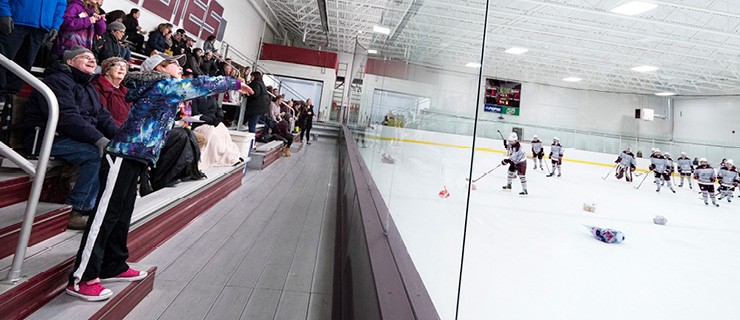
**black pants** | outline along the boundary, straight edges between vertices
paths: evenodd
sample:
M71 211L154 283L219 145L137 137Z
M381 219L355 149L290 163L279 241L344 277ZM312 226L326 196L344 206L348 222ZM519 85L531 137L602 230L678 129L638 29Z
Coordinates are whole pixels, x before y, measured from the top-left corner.
M0 35L0 53L15 62L25 70L30 70L35 60L36 55L42 44L44 38L47 32L43 29L17 25L9 35ZM0 67L0 92L5 92L16 95L25 82L19 78L12 72L8 72L4 67Z
M143 53L143 45L145 41L145 39L143 35L136 33L130 33L128 34L127 35L127 40L133 43L133 47L132 50L136 52Z
M300 137L301 137L300 141L302 142L305 134L306 140L306 141L310 141L310 131L312 128L312 126L311 125L307 125L305 128L301 127Z
M90 259L81 278L82 283L99 277L104 278L114 277L126 271L129 267L126 261L129 255L127 245L127 238L137 193L137 181L140 174L146 167L144 163L124 158L99 232L92 248L85 248L92 224L97 213L97 208L106 186L110 165L105 157L101 163L100 178L100 190L95 207L95 212L89 217L88 224L84 232L76 258L74 270L78 269L82 255L86 250L90 252ZM74 284L74 276L70 273L69 285Z
M274 135L281 137L283 140L284 138L284 143L286 144L286 148L287 146L289 149L293 142L294 136L293 134L289 134L285 135L281 134L276 134Z

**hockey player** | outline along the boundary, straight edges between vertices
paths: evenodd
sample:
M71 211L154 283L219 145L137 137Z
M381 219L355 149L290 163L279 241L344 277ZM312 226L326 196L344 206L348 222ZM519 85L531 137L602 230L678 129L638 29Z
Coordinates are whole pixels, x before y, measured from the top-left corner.
M692 164L692 160L688 157L687 157L685 152L681 152L681 156L676 161L677 165L677 169L680 176L680 183L679 187L682 187L684 183L684 178L687 178L689 186L689 188L693 189L691 180L691 176L694 172L694 168Z
M666 182L671 191L675 193L675 190L674 190L670 180L669 165L668 166L669 161L662 155L660 150L656 149L653 154L650 158L651 164L649 167L650 170L654 172L655 182L657 188L655 192L659 192L661 188L662 182Z
M539 166L542 171L543 169L544 171L542 158L544 157L544 150L543 146L542 141L539 140L537 135L533 135L533 139L531 142L532 152L532 156L534 164L534 169L537 169L537 164L539 161Z
M672 158L670 153L665 151L664 156L666 159L666 170L667 176L664 176L664 180L668 181L673 182L672 174L675 172L675 163Z
M715 206L720 207L716 200L715 195L714 183L716 179L716 175L714 170L708 163L706 158L701 158L699 161L699 166L695 168L694 177L699 185L705 205L708 205L707 197L711 197L712 202Z
M728 159L724 162L724 166L720 168L718 175L719 185L719 200L726 198L728 202L730 202L734 192L735 187L740 183L740 172L739 174L736 167L735 167L732 159Z
M636 168L636 160L634 154L631 152L631 148L628 147L621 153L615 162L618 164L616 175L616 179L620 179L624 176L627 182L632 182L632 174Z
M552 163L552 172L547 177L551 177L555 174L556 168L558 173L557 176L560 177L561 175L561 167L563 155L563 149L559 142L559 138L555 137L554 136L552 145L550 147L550 152L549 157Z
M523 192L518 193L521 195L528 195L525 173L526 173L526 153L522 150L521 145L518 141L517 133L513 132L508 136L508 141L504 141L504 145L507 150L507 158L500 163L503 165L509 164L507 180L507 185L502 187L505 189L512 189L512 181L517 174L519 176Z

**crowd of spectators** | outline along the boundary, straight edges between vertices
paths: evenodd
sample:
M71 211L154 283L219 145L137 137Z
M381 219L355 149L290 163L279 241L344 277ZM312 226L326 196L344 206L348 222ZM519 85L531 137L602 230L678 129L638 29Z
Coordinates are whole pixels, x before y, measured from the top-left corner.
M285 101L278 89L265 86L260 72L251 72L249 67L242 70L250 79L243 79L240 70L229 58L223 59L216 50L216 37L211 35L203 43L202 48L194 47L196 41L182 29L175 30L171 23L163 22L150 32L145 32L139 25L140 11L135 8L126 13L122 10L103 11L103 0L56 0L52 6L49 2L17 1L0 0L0 53L13 60L26 70L30 70L36 52L45 47L51 54L51 62L45 66L44 81L58 97L60 109L59 123L52 149L52 156L69 162L80 169L66 202L74 208L67 227L84 230L98 195L101 158L110 141L131 116L131 89L143 75L167 73L173 78L229 77L249 85L254 94L247 97L246 120L250 132L255 132L258 123L264 125L258 140L264 142L276 140L284 141L286 157L290 155L290 147L297 132L308 141L314 113L311 101ZM211 166L232 165L241 161L239 149L230 139L224 116L216 95L202 95L191 100L179 102L177 112L177 122L160 146L161 156L141 173L139 191L142 196L187 179L197 179L204 176L201 171ZM47 115L45 100L39 92L33 92L23 110L23 122L13 127L25 136L23 148L28 156L37 155ZM18 94L24 82L0 67L0 96L4 99ZM140 67L132 63L132 51L149 57ZM224 94L223 101L238 102L241 96L232 89ZM181 70L164 70L169 67ZM142 70L131 72L134 67Z

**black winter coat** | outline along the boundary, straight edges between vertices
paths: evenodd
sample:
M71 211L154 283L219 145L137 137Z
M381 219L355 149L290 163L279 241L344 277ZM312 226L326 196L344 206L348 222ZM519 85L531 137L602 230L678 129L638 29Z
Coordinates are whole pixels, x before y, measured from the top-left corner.
M247 97L247 103L245 112L245 116L249 117L257 115L262 115L268 112L270 107L270 96L262 80L256 80L249 83L249 86L255 93Z
M148 53L152 51L156 49L159 53L163 53L168 47L164 35L158 30L154 30L156 31L151 32L147 41L146 48Z
M57 61L52 67L47 68L43 82L53 91L57 98L59 106L59 117L56 140L67 138L71 138L84 143L94 144L102 137L112 138L118 129L109 111L102 106L97 91L91 83L94 77ZM48 116L48 109L46 101L41 93L34 90L24 108L24 116L23 127L27 129L26 151L30 153L36 126L45 127ZM41 133L38 138L37 145L40 145Z
M218 106L218 102L215 96L210 96L199 97L192 100L192 116L201 115L200 119L205 122L201 123L193 123L193 128L197 127L201 125L206 124L216 126L222 121L224 117L223 110Z
M111 31L109 31L102 35L100 41L102 46L97 49L97 55L98 61L102 62L104 60L111 57L121 57L121 46L120 42Z

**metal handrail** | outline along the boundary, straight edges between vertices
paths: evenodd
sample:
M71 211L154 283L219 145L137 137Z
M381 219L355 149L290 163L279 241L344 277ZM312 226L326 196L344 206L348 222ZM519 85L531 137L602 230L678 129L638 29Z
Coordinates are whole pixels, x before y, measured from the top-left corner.
M14 283L21 279L21 275L22 265L25 258L31 232L49 161L52 144L58 121L59 113L58 102L55 95L48 86L21 67L3 55L0 55L0 64L8 70L16 75L41 93L47 101L48 109L48 118L34 175L28 202L25 211L19 238L11 268L8 274L7 280ZM8 159L14 161L21 156L11 149L6 152L12 152L15 156Z

